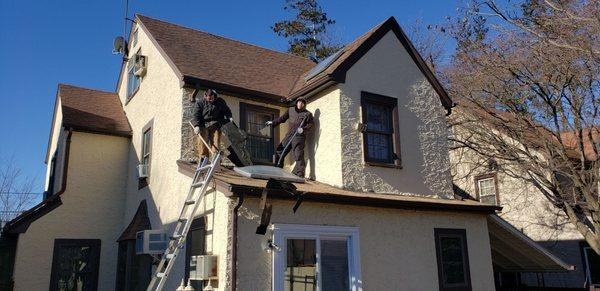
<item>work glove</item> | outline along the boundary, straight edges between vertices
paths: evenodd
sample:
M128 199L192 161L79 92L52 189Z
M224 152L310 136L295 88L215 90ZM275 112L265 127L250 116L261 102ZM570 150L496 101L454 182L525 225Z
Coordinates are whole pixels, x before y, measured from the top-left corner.
M299 127L297 130L298 135L299 134L302 134L304 132L303 128Z
M229 117L229 121L232 122L234 121L233 117Z
M273 121L266 121L265 125L268 126L272 126L273 125Z
M200 134L200 127L196 126L194 128L194 132L196 135Z

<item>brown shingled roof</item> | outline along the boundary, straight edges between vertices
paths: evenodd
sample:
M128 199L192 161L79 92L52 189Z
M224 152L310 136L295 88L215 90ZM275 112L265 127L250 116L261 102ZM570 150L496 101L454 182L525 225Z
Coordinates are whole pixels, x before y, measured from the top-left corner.
M166 22L137 14L138 24L148 32L152 40L168 61L183 83L243 94L250 96L264 98L268 101L289 101L313 91L330 82L344 83L346 71L389 31L393 31L418 67L432 85L439 96L443 106L449 109L453 106L453 102L410 41L395 19L391 17L343 48L340 57L323 71L306 82L305 77L316 64L307 58L279 52Z
M63 123L64 127L70 127L76 130L80 130L120 136L131 136L131 129L122 107L120 100L117 94L113 92L108 92L90 89L63 84L59 84L57 93L62 105Z
M243 91L276 101L287 97L299 77L315 65L311 60L290 54L275 51L229 39L219 36L154 19L138 14L139 24L148 31L159 47L169 58L182 81L212 87L223 90Z
M311 91L328 82L333 81L340 83L345 82L346 72L384 36L390 31L394 33L401 43L404 48L413 60L419 69L428 80L438 95L443 106L448 109L453 108L453 102L441 84L427 65L412 43L393 16L386 20L344 47L340 56L321 72L305 81L308 71L301 77L295 85L292 93L288 98L293 99L299 97Z

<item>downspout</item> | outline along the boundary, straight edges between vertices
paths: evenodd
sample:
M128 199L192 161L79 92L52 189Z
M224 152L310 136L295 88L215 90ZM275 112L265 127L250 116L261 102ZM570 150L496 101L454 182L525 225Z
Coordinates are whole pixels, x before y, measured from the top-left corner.
M237 286L237 253L238 221L238 213L239 209L242 205L244 200L244 196L241 192L238 196L237 205L233 208L232 213L232 239L231 262L231 280L230 284L231 288L231 291L236 291Z
M70 157L69 159L70 152L71 136L72 138L73 129L69 127L68 132L68 133L65 144L65 152L63 170L63 174L62 179L61 186L60 190L55 193L52 194L52 196L56 196L60 195L66 191L67 182L68 168Z

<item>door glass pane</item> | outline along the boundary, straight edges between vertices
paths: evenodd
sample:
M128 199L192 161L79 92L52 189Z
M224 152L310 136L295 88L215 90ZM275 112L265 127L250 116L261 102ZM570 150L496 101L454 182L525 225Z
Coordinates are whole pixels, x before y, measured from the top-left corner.
M333 290L349 290L348 252L347 241L345 240L321 240L321 266L322 290L326 291Z
M287 252L284 287L285 291L301 290L312 291L316 290L316 241L313 239L287 239L286 244L286 248Z
M441 237L440 239L443 274L443 279L444 285L459 284L466 284L464 262L462 247L462 237Z
M266 163L271 162L274 151L274 144L271 127L265 125L266 122L275 118L272 114L251 111L247 111L247 117L246 132L248 133L247 146L254 161Z
M92 272L94 267L91 264L92 249L88 246L61 246L57 254L57 258L58 262L56 266L57 281L57 285L54 290L69 291L91 290L94 288L92 280L93 280L91 272Z

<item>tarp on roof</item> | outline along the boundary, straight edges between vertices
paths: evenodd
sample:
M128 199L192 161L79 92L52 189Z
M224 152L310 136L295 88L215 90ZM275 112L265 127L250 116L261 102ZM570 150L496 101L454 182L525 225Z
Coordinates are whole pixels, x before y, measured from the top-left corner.
M575 267L564 262L555 256L549 251L515 228L508 222L496 215L489 215L487 220L491 246L492 260L496 271L527 272L564 272L574 270Z

